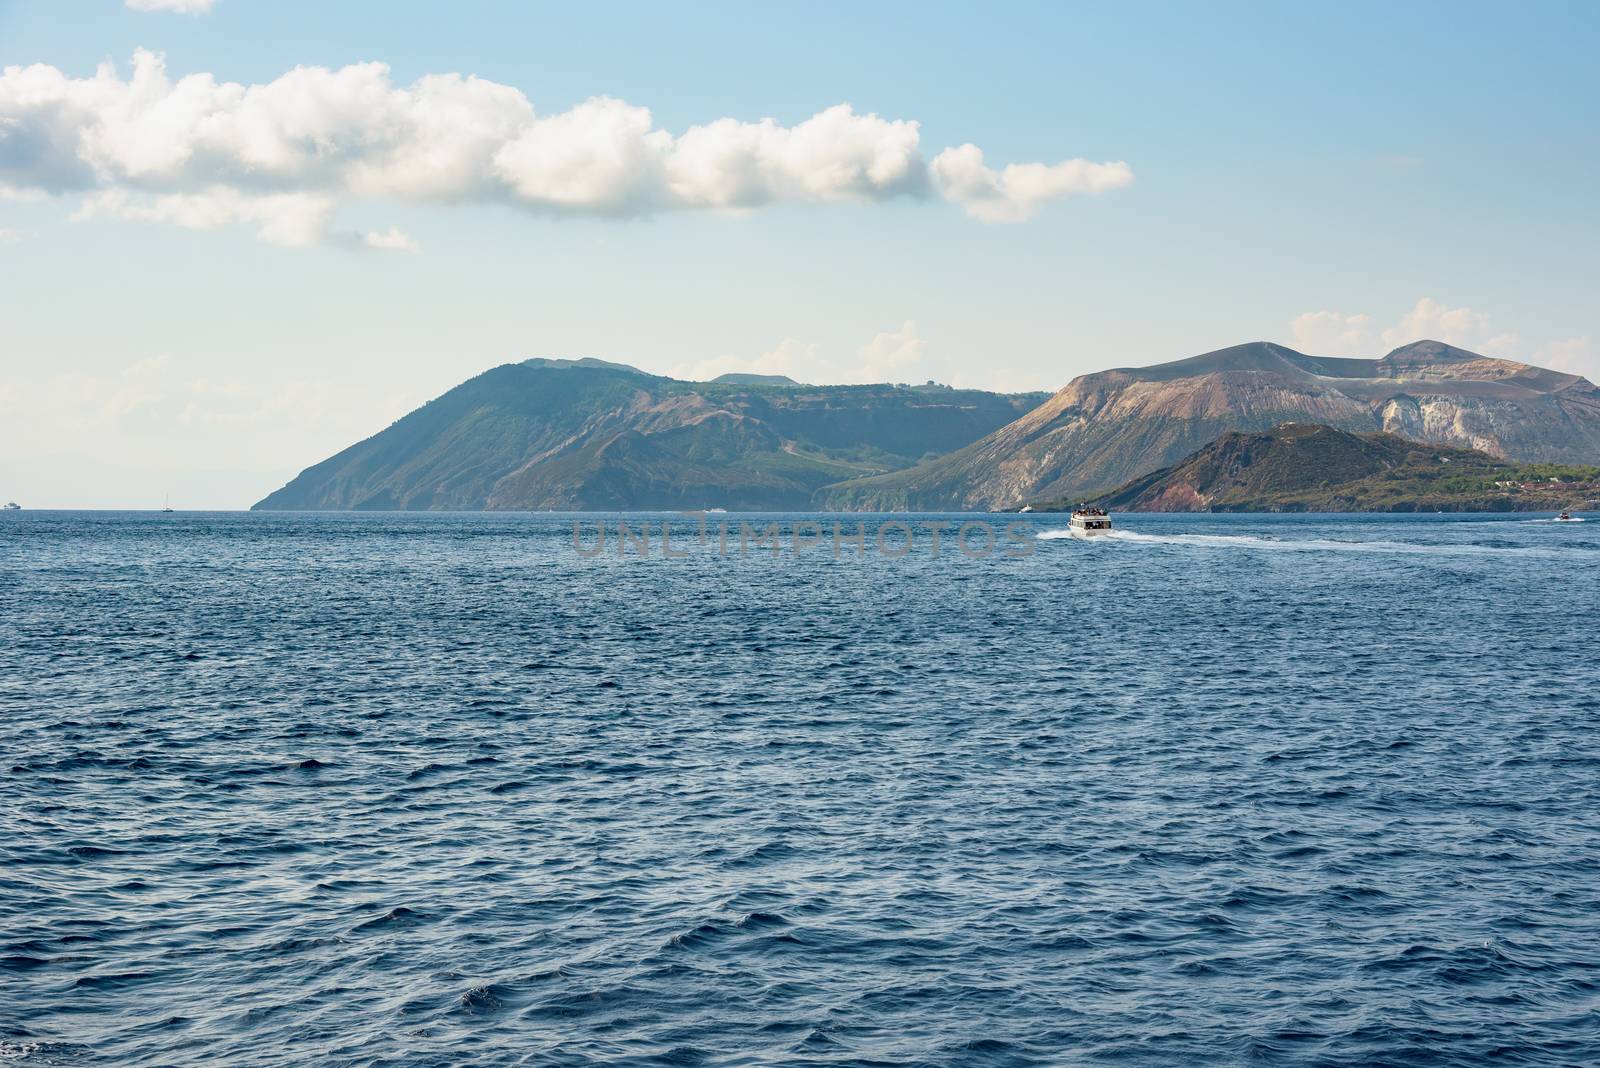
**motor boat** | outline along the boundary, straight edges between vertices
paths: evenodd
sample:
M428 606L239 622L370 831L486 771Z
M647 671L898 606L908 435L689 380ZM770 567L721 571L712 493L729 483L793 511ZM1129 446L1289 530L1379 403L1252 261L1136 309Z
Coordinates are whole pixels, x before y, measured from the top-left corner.
M1112 531L1112 522L1107 512L1103 508L1081 507L1072 513L1069 522L1069 527L1072 532L1087 535L1106 534Z

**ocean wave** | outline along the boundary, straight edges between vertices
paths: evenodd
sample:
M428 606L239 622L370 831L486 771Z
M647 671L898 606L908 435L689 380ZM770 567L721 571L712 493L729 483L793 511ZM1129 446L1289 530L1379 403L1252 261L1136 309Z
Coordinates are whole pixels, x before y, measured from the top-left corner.
M1028 557L756 555L703 566L596 564L572 553L570 518L220 517L203 537L138 522L38 518L44 572L0 552L0 613L11 641L0 691L0 1063L133 1068L413 1064L914 1064L940 1068L1063 1064L1600 1064L1592 1000L1600 953L1594 668L1586 619L1600 617L1600 584L1586 580L1600 528L1467 523L1453 517L1133 516L1083 547L1049 530Z

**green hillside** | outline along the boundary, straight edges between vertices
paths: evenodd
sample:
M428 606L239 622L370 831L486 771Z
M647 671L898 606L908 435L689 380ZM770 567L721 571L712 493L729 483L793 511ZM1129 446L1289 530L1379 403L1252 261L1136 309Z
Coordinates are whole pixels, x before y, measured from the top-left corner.
M758 375L707 383L678 381L601 360L532 360L493 368L421 407L381 432L308 469L254 507L281 510L672 509L680 508L783 509L808 507L821 486L910 466L980 438L1044 400L1042 394L1005 395L976 391L885 385L809 386Z

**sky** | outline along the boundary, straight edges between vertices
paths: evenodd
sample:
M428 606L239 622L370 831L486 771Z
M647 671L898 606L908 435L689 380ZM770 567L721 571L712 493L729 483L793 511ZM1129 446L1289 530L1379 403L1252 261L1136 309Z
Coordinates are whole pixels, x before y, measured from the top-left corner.
M1053 390L1089 371L1170 360L1249 340L1275 340L1315 354L1375 356L1422 336L1599 379L1600 4L1327 3L929 4L549 4L453 0L0 0L0 496L33 507L239 508L485 368L533 356L597 357L689 379L746 369L814 382L927 381L1001 390Z

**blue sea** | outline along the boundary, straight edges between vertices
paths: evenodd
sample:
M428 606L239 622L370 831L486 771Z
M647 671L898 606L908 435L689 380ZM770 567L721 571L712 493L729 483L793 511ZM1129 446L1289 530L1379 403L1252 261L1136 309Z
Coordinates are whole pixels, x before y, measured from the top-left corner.
M1072 538L1062 516L866 517L788 516L672 518L670 557L659 550L660 517L580 516L538 515L19 513L0 517L0 1064L153 1066L286 1065L1596 1065L1600 1057L1600 525L1520 516L1119 516L1111 537ZM739 547L744 523L779 525L772 545Z

